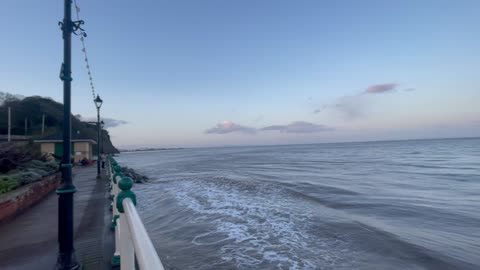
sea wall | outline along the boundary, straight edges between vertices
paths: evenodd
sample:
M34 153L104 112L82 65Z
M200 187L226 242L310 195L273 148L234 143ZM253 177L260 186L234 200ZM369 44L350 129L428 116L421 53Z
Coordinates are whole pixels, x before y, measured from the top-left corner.
M27 209L42 199L58 187L61 180L61 173L56 173L49 176L44 177L39 181L25 185L7 193L0 195L0 222L1 222L13 217L23 211Z

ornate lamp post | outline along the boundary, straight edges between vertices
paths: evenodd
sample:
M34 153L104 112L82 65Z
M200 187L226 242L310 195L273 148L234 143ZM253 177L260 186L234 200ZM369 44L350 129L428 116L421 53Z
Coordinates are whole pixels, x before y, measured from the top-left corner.
M83 21L72 21L71 16L71 0L64 0L64 19L60 24L63 34L64 51L63 52L64 59L61 67L60 78L63 82L63 148L63 153L61 165L62 179L62 183L56 192L59 196L58 205L58 235L59 251L56 264L55 269L60 270L76 270L81 268L76 258L74 246L73 201L73 195L76 191L76 187L72 184L71 139L71 83L72 79L71 74L71 34L79 28Z
M103 129L105 124L103 120L100 122L101 126L100 139L101 149L101 153L102 155L105 154L104 149L103 132ZM102 167L103 169L103 166Z
M97 125L98 129L97 152L97 178L100 178L101 169L100 168L101 164L100 147L101 134L100 115L100 109L102 105L103 101L99 96L98 94L94 101L95 105L97 109Z

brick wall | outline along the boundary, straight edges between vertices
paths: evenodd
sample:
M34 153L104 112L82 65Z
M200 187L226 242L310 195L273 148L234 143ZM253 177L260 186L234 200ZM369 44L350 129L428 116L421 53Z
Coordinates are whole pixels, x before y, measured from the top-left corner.
M50 176L45 177L41 180L21 187L5 194L0 194L0 222L8 219L18 214L27 209L45 197L51 192L58 187L61 180L61 176L60 172Z

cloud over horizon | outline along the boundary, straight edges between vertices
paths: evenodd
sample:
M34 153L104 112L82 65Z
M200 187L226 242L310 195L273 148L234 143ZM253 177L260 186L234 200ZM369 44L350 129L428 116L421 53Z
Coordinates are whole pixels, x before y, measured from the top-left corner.
M348 119L354 119L363 116L365 113L365 108L368 103L368 101L366 97L360 94L361 95L348 96L344 96L337 98L336 104L333 107L337 110L341 112Z
M260 129L262 131L278 131L288 133L313 133L320 132L331 131L334 129L333 128L325 126L325 125L316 124L308 122L300 121L296 121L286 125L274 125L265 127Z
M101 118L102 121L104 121L104 129L116 127L122 125L128 124L128 122L124 120L115 119L106 117L105 118ZM96 122L98 118L94 117L84 117L80 115L77 115L77 118L82 121L85 122Z
M254 128L249 127L236 124L234 122L230 121L224 121L222 122L217 124L216 126L206 130L205 131L206 134L224 134L236 132L239 133L248 134L252 134L256 133L256 129Z
M313 113L316 114L320 113L321 112L327 108L329 106L325 105L322 105L321 107L314 110Z
M104 122L104 128L111 128L116 127L122 125L124 125L130 123L124 120L115 119L111 118L104 118L102 119Z
M364 91L353 95L347 95L338 97L333 105L323 105L313 111L314 114L318 114L327 108L333 108L342 113L346 118L351 120L358 118L366 114L366 109L371 101L371 99L367 96L393 92L398 88L399 84L395 83L383 83L381 84L376 84L368 86ZM414 91L414 88L408 88L403 91Z
M385 83L383 84L377 84L369 86L363 93L366 94L377 94L390 92L395 90L398 85L399 84L393 83Z
M237 132L238 133L248 134L252 135L262 131L278 131L284 133L312 133L330 131L334 130L333 128L318 124L302 121L296 121L286 125L272 125L257 129L256 128L239 125L231 121L224 121L217 124L215 127L205 130L205 134L225 134Z

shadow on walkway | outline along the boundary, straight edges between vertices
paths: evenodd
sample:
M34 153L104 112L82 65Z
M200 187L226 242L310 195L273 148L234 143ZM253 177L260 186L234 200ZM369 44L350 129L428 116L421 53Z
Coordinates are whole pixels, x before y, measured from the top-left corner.
M53 269L56 262L58 247L57 241L58 221L58 196L53 192L37 204L10 221L0 224L0 269L24 270L35 269ZM113 234L109 229L109 222L111 215L109 209L108 188L108 182L105 178L96 180L96 170L95 166L74 168L73 172L74 176L73 181L78 190L74 196L75 247L78 260L83 264L84 270L97 269L110 269L109 262L113 253Z

